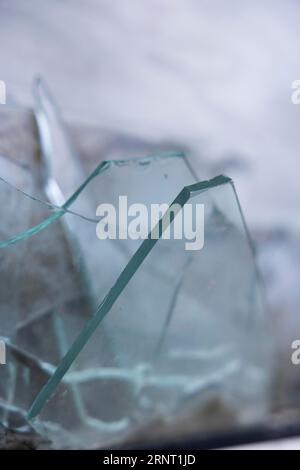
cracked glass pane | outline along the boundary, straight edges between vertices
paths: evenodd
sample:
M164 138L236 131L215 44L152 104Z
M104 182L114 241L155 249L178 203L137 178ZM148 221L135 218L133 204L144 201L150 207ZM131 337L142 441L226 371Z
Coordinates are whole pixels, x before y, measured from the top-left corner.
M108 444L143 443L161 438L166 440L195 432L215 432L262 419L269 406L272 380L272 351L271 336L250 240L232 181L223 175L200 183L184 154L177 152L164 153L143 157L103 161L90 173L72 147L58 109L44 83L39 79L34 86L34 116L17 114L19 127L6 130L15 146L8 157L0 156L1 237L0 242L0 308L1 316L0 335L6 349L6 364L0 366L0 421L3 426L27 433L35 431L50 441L54 448L100 447ZM116 209L113 227L109 237L102 236L107 227L101 205ZM28 145L28 129L32 133L36 123L39 146ZM32 156L26 164L19 161L20 148ZM165 206L152 221L152 208L161 204ZM142 205L144 213L142 238L141 220L136 217ZM200 215L200 230L193 222L195 215ZM193 223L186 227L184 223L186 214Z
M268 406L271 380L271 347L268 323L250 241L231 179L222 176L198 184L184 154L174 153L141 158L103 162L77 187L77 175L64 189L64 177L48 179L2 158L0 189L2 213L0 250L1 262L1 333L7 348L7 364L0 369L0 420L6 426L27 431L31 426L52 441L54 447L99 447L109 443L145 441L193 431L193 416L197 416L197 427L206 432L239 425L262 417ZM182 212L189 203L193 212L199 204L204 206L204 246L197 250L186 250L186 239L164 238L161 227L173 229L177 219L166 218L167 211L158 227L159 239L148 236L145 240L126 238L98 240L96 230L99 219L96 214L97 205L104 203L118 207L120 196L127 196L127 205L142 204L150 211L153 204L179 204ZM123 228L123 222L116 217L117 231Z

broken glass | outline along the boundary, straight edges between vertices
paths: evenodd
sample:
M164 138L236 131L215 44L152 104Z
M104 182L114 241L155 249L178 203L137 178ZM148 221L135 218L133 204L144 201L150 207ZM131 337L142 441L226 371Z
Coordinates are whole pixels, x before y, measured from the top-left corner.
M165 438L197 429L215 430L261 419L269 404L272 373L272 350L269 325L253 254L253 249L232 181L223 175L200 183L183 153L171 153L101 162L95 170L84 178L84 171L59 123L58 113L44 88L36 88L36 113L43 155L37 172L8 159L0 159L1 238L0 243L0 285L1 337L7 348L6 364L0 366L0 422L9 428L26 431L33 428L51 440L54 447L99 447L110 444L159 438L161 432ZM152 226L143 240L121 237L124 221L116 217L116 230L119 236L102 240L97 237L97 206L104 203L117 208L120 196L126 196L128 206L142 203L149 213L153 204L167 204L168 208L156 226ZM179 215L189 204L193 214L199 204L204 207L204 240L200 250L187 250L185 238L164 237L165 229L175 230L176 218L172 210L177 205Z
M99 201L115 203L118 194L126 194L131 203L142 202L146 205L167 201L170 205L173 195L180 205L202 203L205 208L205 241L202 250L191 251L185 250L185 240L147 238L143 241L96 239L96 213L77 214L76 203L58 208L37 197L30 198L27 194L34 194L33 176L22 168L9 172L8 182L14 174L14 187L1 180L2 219L1 230L1 330L8 349L7 365L1 367L1 422L11 427L21 427L30 422L41 432L51 436L56 445L99 446L128 436L136 429L159 416L169 420L192 401L205 403L210 395L215 396L241 420L244 414L267 404L269 381L269 354L268 327L251 247L231 180L222 176L207 182L185 185L194 179L183 156L178 154L134 160L102 163L88 183Z

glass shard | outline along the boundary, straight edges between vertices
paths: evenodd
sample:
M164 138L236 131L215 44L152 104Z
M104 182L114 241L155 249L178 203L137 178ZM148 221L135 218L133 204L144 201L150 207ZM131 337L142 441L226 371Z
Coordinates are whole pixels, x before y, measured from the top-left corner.
M204 412L213 401L221 408L215 430L222 426L224 415L229 416L233 426L243 423L251 413L254 418L262 415L256 403L267 409L269 399L271 351L267 321L251 246L232 181L224 176L197 183L184 155L175 153L142 158L103 162L60 205L50 198L44 183L40 186L32 172L21 167L10 171L11 162L1 161L0 195L2 204L0 255L1 259L1 334L7 346L7 364L0 368L0 420L7 427L23 429L32 427L52 440L54 447L99 447L105 444L153 437L153 429L166 427L169 436L186 415L203 414L199 424L203 429L210 420ZM152 238L151 231L145 240L119 239L99 240L96 235L98 203L109 203L116 207L120 195L127 195L128 205L140 203L150 210L152 204L168 203L169 207L203 204L205 217L204 245L201 250L186 251L185 239L164 239L161 231L169 212L164 214L158 226L159 238ZM171 214L169 225L173 227L176 219Z

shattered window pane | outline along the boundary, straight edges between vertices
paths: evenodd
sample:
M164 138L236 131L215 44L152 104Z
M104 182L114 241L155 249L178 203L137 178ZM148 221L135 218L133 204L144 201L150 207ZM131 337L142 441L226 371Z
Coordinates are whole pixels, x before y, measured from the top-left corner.
M2 207L0 252L1 260L1 334L7 346L7 364L0 369L0 403L1 423L12 428L26 429L29 425L52 440L54 447L98 447L108 443L155 439L161 434L165 437L194 429L191 416L198 415L197 427L205 431L242 424L248 416L261 417L269 402L271 349L268 325L251 247L234 188L230 178L222 177L198 183L184 155L175 153L142 158L102 162L81 186L64 188L63 177L40 181L32 171L1 160L0 198ZM142 241L129 239L99 240L96 235L97 222L96 209L101 202L118 206L119 195L127 195L128 205L142 203L150 210L151 203L178 203L183 208L188 205L204 204L204 247L200 250L186 250L185 239L148 238ZM63 204L56 198L58 186ZM71 185L78 180L74 175Z

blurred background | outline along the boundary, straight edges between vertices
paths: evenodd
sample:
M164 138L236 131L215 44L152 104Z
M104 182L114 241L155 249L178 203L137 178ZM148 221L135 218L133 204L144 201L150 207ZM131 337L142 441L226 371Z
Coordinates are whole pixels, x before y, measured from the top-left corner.
M31 81L39 74L47 80L64 116L78 151L85 158L97 161L104 158L134 156L158 150L185 150L201 179L224 173L233 178L251 233L255 240L279 354L276 359L281 379L276 404L293 409L299 405L300 369L290 363L292 341L300 338L300 216L299 152L300 146L300 106L291 103L292 82L300 77L299 55L300 37L299 21L300 5L297 0L250 0L242 2L235 0L67 0L32 0L25 2L14 0L0 0L0 79L6 81L8 106L31 107ZM0 144L2 153L8 150Z

